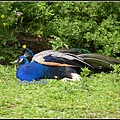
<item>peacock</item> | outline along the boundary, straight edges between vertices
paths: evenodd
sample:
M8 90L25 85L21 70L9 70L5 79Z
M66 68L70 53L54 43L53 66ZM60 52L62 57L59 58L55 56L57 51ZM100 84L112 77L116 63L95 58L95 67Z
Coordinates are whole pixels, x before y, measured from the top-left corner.
M72 54L68 53L70 54L63 53L53 50L46 50L38 53L34 55L34 54L30 49L26 48L26 50L24 54L19 56L13 63L19 63L19 65L17 69L16 74L17 78L21 80L22 81L26 81L30 82L34 80L38 81L38 80L46 78L53 79L53 78L66 80L70 80L75 81L73 80L81 79L80 75L79 74L75 69L78 68L88 67L89 69L93 69L93 67L89 64L85 62L84 61L82 58L75 56L77 55ZM28 57L32 57L32 59L29 63Z
M26 81L30 82L34 80L36 81L47 78L50 79L60 79L73 81L82 79L80 75L81 69L82 68L86 67L90 70L97 71L109 71L113 70L113 66L112 68L111 64L120 64L120 60L112 57L110 57L103 55L94 53L90 53L90 52L86 50L72 49L59 49L58 51L52 50L45 50L34 55L34 53L28 48L27 47L25 53L17 58L13 63L19 63L16 73L17 78L21 80L22 81ZM28 60L28 57L31 57L31 61Z

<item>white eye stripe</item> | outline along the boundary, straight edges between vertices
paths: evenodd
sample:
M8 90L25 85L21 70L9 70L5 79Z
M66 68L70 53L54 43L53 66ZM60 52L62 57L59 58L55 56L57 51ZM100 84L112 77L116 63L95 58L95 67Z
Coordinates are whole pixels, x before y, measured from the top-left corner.
M21 63L24 59L23 58L19 58L18 62Z

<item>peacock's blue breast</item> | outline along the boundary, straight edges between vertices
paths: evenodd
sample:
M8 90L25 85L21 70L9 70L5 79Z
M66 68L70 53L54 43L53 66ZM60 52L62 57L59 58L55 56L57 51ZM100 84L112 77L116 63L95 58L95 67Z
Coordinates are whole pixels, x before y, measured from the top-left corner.
M52 79L57 78L59 79L65 77L65 67L49 66L45 66L47 65L40 64L36 62L32 62L30 63L29 63L22 65L19 66L16 73L17 78L21 80L22 81L24 80L29 81L38 80L46 78L48 78Z
M23 81L24 80L29 81L43 79L45 76L45 70L47 70L47 68L45 69L46 66L43 65L35 62L30 62L32 63L25 64L18 67L16 74L17 78Z

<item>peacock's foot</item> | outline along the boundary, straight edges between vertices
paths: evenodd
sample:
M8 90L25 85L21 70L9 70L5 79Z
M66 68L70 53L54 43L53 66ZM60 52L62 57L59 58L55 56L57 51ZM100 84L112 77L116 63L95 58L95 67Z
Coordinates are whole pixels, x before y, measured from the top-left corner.
M76 73L71 73L72 78L68 78L66 77L62 79L63 82L68 81L74 81L72 82L76 81L80 81L82 79L80 75Z

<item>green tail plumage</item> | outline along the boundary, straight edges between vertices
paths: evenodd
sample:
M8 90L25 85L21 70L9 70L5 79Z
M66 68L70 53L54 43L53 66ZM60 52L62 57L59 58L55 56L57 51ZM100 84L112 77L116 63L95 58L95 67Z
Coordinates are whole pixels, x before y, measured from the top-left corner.
M105 55L95 53L91 53L90 51L83 49L76 48L68 49L63 49L65 48L57 50L60 52L63 52L67 54L71 53L72 54L76 55L78 57L83 59L84 61L85 62L91 65L94 69L94 71L109 71L114 70L112 66L110 65L113 64L120 64L120 59L112 58L114 57L109 57Z

